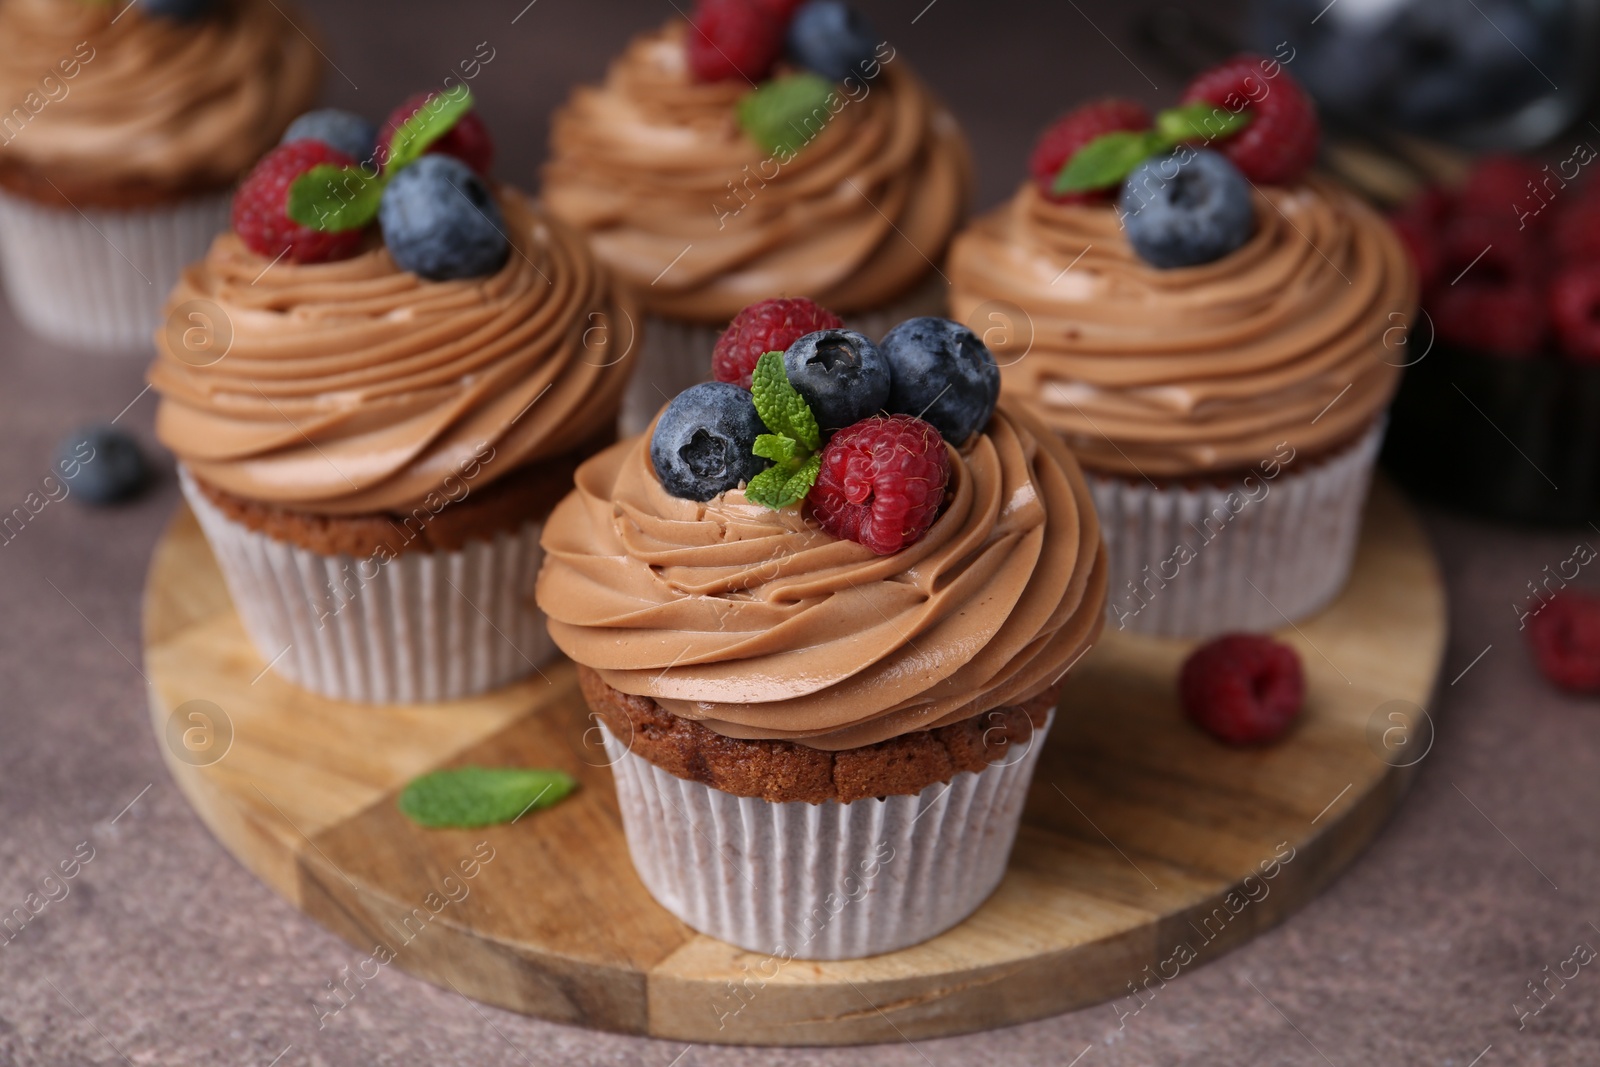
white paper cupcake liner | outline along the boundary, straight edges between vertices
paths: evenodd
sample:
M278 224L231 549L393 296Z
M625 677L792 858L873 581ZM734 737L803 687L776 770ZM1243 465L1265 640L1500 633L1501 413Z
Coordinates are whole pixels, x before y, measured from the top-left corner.
M209 194L162 207L138 209L75 208L42 205L21 197L0 193L0 264L13 311L29 329L54 342L79 348L148 354L165 301L185 266L204 255L215 236L228 227L232 193Z
M492 540L473 540L457 551L406 551L385 561L348 555L322 555L275 539L227 518L181 470L182 489L214 552L247 633L270 668L293 683L331 698L364 703L425 703L458 699L505 685L527 675L554 652L542 614L534 605L534 583L543 555L539 542L542 523L528 523L515 533L501 533Z
M1146 482L1089 475L1089 480L1110 557L1108 626L1156 636L1201 639L1227 632L1272 630L1317 612L1339 594L1350 574L1372 471L1385 429L1382 419L1356 443L1310 467L1224 487L1156 489Z
M620 425L623 436L642 432L664 404L683 390L700 382L710 380L712 352L726 325L710 326L652 315L646 317L639 356L622 403ZM946 283L935 273L905 297L881 309L844 317L848 327L876 340L907 318L945 314Z
M632 752L607 730L604 734L631 856L641 880L658 902L694 929L742 948L784 959L849 959L889 952L922 942L956 925L976 910L1001 882L1049 721L1029 741L983 771L957 774L949 784L935 783L917 795L821 803L776 803L728 794L700 783L679 779Z

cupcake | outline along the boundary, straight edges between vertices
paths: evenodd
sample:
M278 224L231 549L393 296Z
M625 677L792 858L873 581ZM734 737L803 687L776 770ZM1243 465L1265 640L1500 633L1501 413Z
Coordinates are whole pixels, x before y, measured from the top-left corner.
M943 313L944 279L937 266L967 211L972 187L970 152L952 115L937 102L892 45L838 0L816 0L802 5L756 0L702 0L691 17L633 39L599 86L580 88L553 117L550 160L544 172L545 201L552 212L588 234L598 257L635 290L648 317L639 373L625 401L623 431L638 432L665 400L705 377L706 356L720 331L743 306L775 295L813 298L840 313L851 326L875 338L908 316Z
M0 122L0 260L13 309L27 327L55 342L103 350L142 350L158 324L161 300L187 263L203 255L212 238L227 227L231 189L314 100L320 83L321 61L298 9L266 0L142 0L128 4L75 0L0 0L0 96L11 109Z
M556 645L579 665L585 697L602 723L630 851L641 880L661 904L693 928L749 950L791 958L852 958L895 950L932 937L971 914L1000 882L1063 677L1100 632L1108 568L1087 484L1063 443L1024 409L1001 402L993 359L972 332L947 320L921 317L896 328L879 344L844 328L768 339L746 389L722 380L691 386L663 409L648 433L621 441L578 468L575 488L547 521L538 596Z
M220 235L173 289L150 380L161 396L156 433L179 459L182 488L212 547L245 627L265 662L288 680L324 695L353 701L407 703L455 699L511 682L535 670L551 649L532 596L542 521L568 489L576 464L611 441L629 363L628 310L578 233L546 216L523 194L485 179L453 152L487 166L488 139L465 91L453 91L399 117L376 152L382 171L354 165L355 154L315 139L298 140L271 151L239 189L232 231ZM336 141L360 123L323 117L320 124Z
M1070 114L1043 136L1033 158L1033 176L1009 202L974 222L954 243L949 266L952 314L986 336L1002 365L1003 392L1062 435L1088 474L1112 557L1110 609L1118 628L1179 638L1276 627L1318 611L1338 594L1349 575L1367 491L1417 300L1417 282L1402 245L1384 219L1350 193L1307 172L1317 153L1318 123L1311 104L1279 63L1245 57L1200 75L1180 106L1152 117L1138 104L1100 100Z

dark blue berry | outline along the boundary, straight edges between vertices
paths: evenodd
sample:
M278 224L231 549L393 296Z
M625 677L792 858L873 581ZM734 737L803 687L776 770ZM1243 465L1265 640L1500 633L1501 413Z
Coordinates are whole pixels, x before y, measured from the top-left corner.
M350 156L358 162L370 160L374 158L377 135L376 126L361 116L354 113L337 109L323 109L305 113L292 122L282 138L281 144L299 140L316 140Z
M69 492L94 505L118 503L136 495L149 481L149 468L133 437L110 426L92 426L79 429L63 440L56 449L53 473L67 485Z
M510 243L506 235L500 209L483 180L469 167L454 157L430 153L396 173L383 193L378 217L389 252L399 267L434 281L486 276L498 271L508 256Z
M789 381L808 403L819 426L826 435L879 412L888 401L891 385L891 373L889 363L875 344L864 335L847 329L829 329L808 334L795 341L784 354L784 368Z
M851 75L863 77L862 68L872 59L881 40L866 19L848 5L837 0L811 0L795 12L788 32L787 46L790 57L797 63L832 81L841 82Z
M709 382L690 387L673 399L659 417L650 444L651 462L664 488L675 497L703 502L750 480L768 466L768 461L752 454L755 437L767 431L756 410L751 394L733 383Z
M1136 253L1150 265L1163 269L1193 266L1214 261L1245 245L1255 230L1255 215L1249 182L1230 161L1217 152L1183 147L1173 154L1148 159L1135 168L1126 180L1118 204L1126 234Z
M146 15L186 21L201 18L213 11L216 6L215 0L140 0L139 7Z
M954 321L936 317L918 317L899 324L879 344L891 368L891 388L887 406L891 413L916 416L934 425L949 443L959 446L988 424L1000 393L1000 372L993 355L973 331Z

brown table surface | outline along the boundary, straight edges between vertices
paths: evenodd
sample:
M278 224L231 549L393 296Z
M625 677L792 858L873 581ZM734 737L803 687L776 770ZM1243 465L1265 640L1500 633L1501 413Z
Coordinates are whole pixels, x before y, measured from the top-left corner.
M351 949L276 897L214 842L168 778L149 727L140 661L139 603L146 560L178 497L169 462L151 438L154 396L141 395L144 356L102 357L60 350L29 337L0 311L0 501L9 512L47 473L53 443L72 426L116 417L161 459L159 487L131 506L94 512L72 500L52 505L0 552L0 913L19 905L83 841L95 851L70 890L0 948L0 1063L36 1064L336 1064L935 1064L1427 1064L1594 1063L1600 1037L1600 976L1587 967L1520 1031L1515 1005L1582 942L1599 947L1600 708L1556 693L1532 668L1512 611L1529 581L1568 557L1579 534L1532 534L1428 512L1450 587L1453 631L1434 714L1439 734L1408 799L1373 847L1324 896L1273 932L1171 984L1123 1027L1110 1005L992 1033L859 1050L687 1048L546 1024L475 1004L389 969L320 1032L312 1001L351 959ZM501 176L530 185L546 139L546 115L575 81L595 79L629 33L673 13L668 3L509 0L455 4L327 2L316 4L333 62L326 98L379 117L409 90L434 84L485 40L496 55L475 86L501 149ZM985 206L1014 188L1035 129L1067 103L1104 91L1170 100L1183 80L1135 42L1129 20L1154 4L1068 3L1047 14L1019 2L888 0L868 5L882 29L960 113L976 148Z

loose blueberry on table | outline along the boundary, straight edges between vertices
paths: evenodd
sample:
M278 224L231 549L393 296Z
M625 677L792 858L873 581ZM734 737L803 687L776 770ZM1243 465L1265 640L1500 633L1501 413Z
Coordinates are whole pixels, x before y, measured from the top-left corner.
M91 426L73 432L58 445L55 454L56 468L68 484L69 491L90 505L105 505L123 502L137 495L148 484L150 472L141 450L131 436L111 426Z

